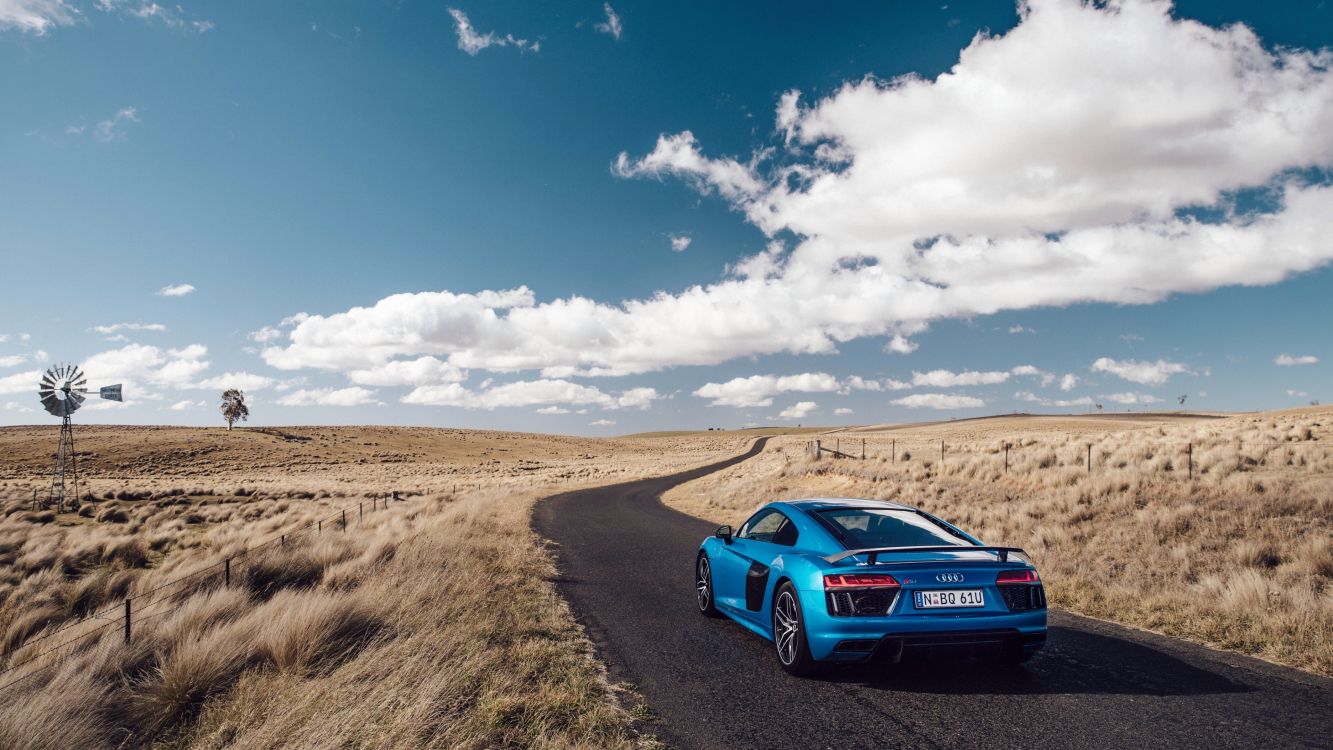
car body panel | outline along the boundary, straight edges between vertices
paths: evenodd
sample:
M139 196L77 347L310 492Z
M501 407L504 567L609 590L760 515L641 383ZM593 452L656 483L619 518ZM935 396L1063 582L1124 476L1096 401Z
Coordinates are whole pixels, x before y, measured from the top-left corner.
M828 559L853 549L818 512L840 509L890 510L916 514L951 531L964 544L983 546L981 541L946 522L903 504L857 499L824 498L808 500L775 502L764 505L751 519L770 507L784 514L796 530L796 543L788 546L755 539L708 537L699 550L710 558L717 609L758 634L772 640L772 604L775 591L786 580L798 591L811 656L819 661L861 661L870 657L870 651L839 649L839 644L893 640L910 643L925 636L985 633L1001 635L1030 653L1041 647L1046 633L1046 611L1043 595L1041 608L1011 612L995 579L1001 571L1036 570L1026 556L1014 555L1001 562L998 554L959 547L958 551L900 552L879 555L874 567L867 564L867 555L857 555L832 563ZM870 573L892 575L901 585L884 615L834 615L824 581L824 575ZM919 609L915 597L917 592L981 590L984 606L964 608Z

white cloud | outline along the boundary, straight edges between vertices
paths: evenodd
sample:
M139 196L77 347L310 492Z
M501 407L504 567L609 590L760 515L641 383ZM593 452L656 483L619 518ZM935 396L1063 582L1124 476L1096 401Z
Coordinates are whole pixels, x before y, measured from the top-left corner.
M668 234L671 248L674 252L683 252L692 244L692 238L688 235Z
M180 284L162 287L157 293L159 296L178 297L187 295L197 290L192 284Z
M283 336L283 332L277 328L270 326L265 326L260 329L249 333L247 337L251 340L260 343L270 343L277 340Z
M595 24L594 27L597 31L610 35L616 40L620 40L622 36L623 30L621 19L608 2L604 4L605 21Z
M1142 342L1146 339L1139 335L1131 333L1120 334L1119 338L1128 344L1132 344L1138 342Z
M163 332L168 329L164 324L154 323L142 324L144 323L118 323L114 324L94 326L92 330L100 334L107 335L115 334L122 331L147 332Z
M491 410L497 408L535 406L540 405L593 406L605 409L645 409L660 396L654 388L633 388L617 394L609 394L597 388L559 379L542 379L533 381L519 381L493 386L483 383L482 390L470 390L458 383L417 387L401 399L405 403Z
M132 17L148 22L156 21L169 28L184 30L202 34L216 27L213 22L201 19L188 19L184 8L178 4L164 6L150 0L96 0L95 4L98 9L108 13L117 12L124 16Z
M787 420L798 420L803 419L811 413L817 408L817 403L810 401L801 401L785 409L778 414L778 419Z
M35 412L35 409L15 401L8 401L0 405L0 410L21 413L30 413Z
M339 389L329 388L305 389L295 391L278 399L276 403L286 406L338 406L349 407L376 403L376 392L362 387L347 387Z
M970 386L1005 383L1010 378L1010 372L1002 371L967 371L956 373L946 370L938 369L926 373L918 372L913 372L912 382L914 386L943 387Z
M1015 325L1009 327L1007 330L1009 334L1017 334L1030 333L1028 334L1036 333L1033 329L1027 328L1021 325Z
M895 333L890 340L885 346L885 350L892 353L909 354L914 352L919 348L919 344L910 340L900 333Z
M6 368L15 367L27 361L29 356L22 354L16 355L0 356L0 368Z
M834 410L835 415L843 416L850 415L854 414L854 410L845 407L841 407Z
M1156 397L1150 394L1146 394L1131 392L1122 392L1103 395L1098 398L1103 400L1125 405L1131 405L1161 403L1162 399Z
M206 408L208 404L202 400L195 401L189 400L182 400L172 404L169 409L173 411L183 411L197 409Z
M827 373L816 372L785 376L761 375L735 378L724 383L707 383L692 393L697 397L711 399L710 406L763 407L771 405L774 396L789 392L804 392L811 393L839 391L844 387L835 377ZM863 387L867 382L857 378Z
M144 381L157 386L180 388L190 387L194 380L211 365L203 358L208 354L205 346L194 344L178 349L167 349L141 344L130 344L120 348L98 353L86 359L83 364L83 369L93 386L113 384L119 382L127 384L127 390L135 390L128 385Z
M127 123L140 123L135 107L123 107L112 115L96 123L92 128L92 134L95 139L102 142L110 142L124 140L126 136L125 127ZM72 126L66 129L66 133L77 134L84 132L85 128L81 126L76 128Z
M612 426L616 424L615 420L603 419L599 419L588 423L593 426Z
M191 386L192 388L223 390L234 388L244 391L255 391L273 387L278 382L274 378L242 371L240 372L231 372L201 380Z
M517 38L510 34L500 36L492 32L481 34L477 33L464 11L449 7L448 11L455 21L458 47L469 55L476 56L481 50L494 46L498 47L511 46L524 50L536 52L540 50L540 43Z
M452 382L461 382L467 378L467 373L459 368L433 357L421 357L414 360L395 360L376 367L351 371L348 376L352 382L363 385L382 386L415 386L435 385Z
M985 400L965 395L942 393L927 393L925 394L914 394L893 400L891 404L913 408L929 408L943 410L978 408L985 406Z
M1072 390L1077 387L1080 381L1079 377L1075 374L1071 373L1067 373L1060 378L1060 389L1067 392Z
M706 157L692 133L663 134L646 156L618 155L613 170L622 177L680 177L705 192L718 192L764 232L800 238L791 250L778 244L732 265L729 275L715 282L612 304L573 296L538 303L530 290L395 295L336 315L309 317L295 326L289 346L264 350L265 359L276 367L345 370L375 367L395 357L435 356L463 369L622 375L778 353L829 354L858 337L883 337L888 351L909 352L930 321L1088 302L1142 304L1230 285L1266 285L1333 261L1333 187L1300 181L1307 167L1333 167L1333 51L1267 50L1246 26L1215 28L1171 17L1168 4L1130 0L1102 5L1059 0L1025 2L1020 25L1003 36L978 35L950 71L934 79L859 80L804 108L791 96L785 116L793 148L776 161L765 146L741 157ZM1245 186L1270 189L1273 213L1252 214L1226 196ZM1189 218L1178 210L1201 205L1216 208L1217 224Z
M1073 399L1052 399L1041 396L1028 391L1019 391L1013 395L1017 400L1039 404L1043 406L1054 407L1061 407L1090 406L1094 403L1091 398L1086 396Z
M80 14L77 10L62 0L0 0L0 29L15 29L41 36L53 27L71 25Z
M1275 364L1279 366L1294 366L1315 364L1319 362L1319 358L1312 355L1292 356L1284 353L1275 358Z
M1044 371L1032 365L1021 365L1011 369L1010 373L1015 376L1025 376L1036 377L1040 379L1041 387L1045 388L1052 384L1055 380L1055 375Z
M1293 397L1308 397L1308 392L1292 389L1288 389L1286 392L1287 395Z
M557 406L549 406L537 409L535 413L546 415L558 415L569 414L571 410Z
M42 370L31 370L0 377L0 394L9 394L36 393L42 374Z
M1105 372L1129 381L1147 385L1161 385L1166 383L1173 374L1194 374L1185 364L1159 359L1155 361L1117 360L1107 357L1103 357L1095 360L1090 369L1095 372Z

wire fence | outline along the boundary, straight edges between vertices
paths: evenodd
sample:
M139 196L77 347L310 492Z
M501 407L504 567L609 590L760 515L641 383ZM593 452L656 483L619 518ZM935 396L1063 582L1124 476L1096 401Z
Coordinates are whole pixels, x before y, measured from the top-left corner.
M1063 451L1065 460L1054 459L1040 462L1036 469L1079 467L1090 473L1099 468L1123 468L1132 462L1141 463L1163 456L1171 459L1163 465L1168 472L1182 469L1186 478L1192 479L1199 473L1198 456L1200 452L1222 448L1234 450L1238 468L1271 465L1314 465L1313 458L1333 462L1333 444L1310 434L1299 440L1269 441L1238 441L1215 439L1204 443L1164 441L1138 446L1109 446L1104 443L1072 441L1057 445L1032 439L994 441L989 444L951 443L945 439L915 440L852 438L815 439L805 442L804 451L811 459L846 459L884 462L906 466L923 461L930 465L946 465L951 458L966 462L988 457L1006 474L1027 453L1041 452L1048 455ZM1136 461L1123 456L1120 451L1136 449L1146 451L1149 455ZM1281 451L1277 458L1270 455L1275 451Z
M326 526L346 534L350 523L363 521L366 515L365 501L358 501L356 505L339 508L329 515L310 520L273 535L218 562L164 582L146 591L127 596L121 601L24 642L20 648L26 649L45 642L51 643L35 654L0 670L0 692L25 682L101 641L111 628L120 627L125 643L131 642L135 629L146 621L172 612L181 607L192 595L208 589L232 586L232 577L263 552L283 548L322 533ZM369 501L371 513L388 509L390 503L405 501L398 492L371 495ZM68 634L81 626L87 628L76 634Z

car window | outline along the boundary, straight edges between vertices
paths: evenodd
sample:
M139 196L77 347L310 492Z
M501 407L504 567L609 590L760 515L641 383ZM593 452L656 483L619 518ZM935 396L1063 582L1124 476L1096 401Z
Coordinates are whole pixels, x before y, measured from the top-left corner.
M786 546L795 546L798 538L798 530L795 524L789 519L785 519L785 521L774 535L772 539L773 543Z
M787 518L777 510L767 509L757 514L748 521L740 532L739 537L756 541L771 542L782 526L787 522Z
M936 546L954 545L961 546L973 546L971 542L957 536L950 530L915 512L885 509L845 508L820 511L820 516L840 531L849 547L856 549L887 547Z

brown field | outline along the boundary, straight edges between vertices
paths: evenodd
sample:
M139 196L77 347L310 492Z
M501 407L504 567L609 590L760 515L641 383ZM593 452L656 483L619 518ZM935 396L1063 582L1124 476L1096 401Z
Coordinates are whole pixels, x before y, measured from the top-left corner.
M757 459L671 490L667 503L701 517L738 526L758 504L776 499L821 496L873 497L909 503L957 523L990 543L1022 546L1035 556L1055 606L1266 658L1322 674L1333 674L1333 407L1223 417L1172 414L1069 417L1012 416L898 427L882 426L775 439ZM855 458L812 457L806 446L814 438ZM1004 444L1010 445L1008 472L1004 467ZM867 458L860 461L863 439Z
M76 433L86 502L78 515L30 510L32 490L44 491L56 428L0 428L0 668L26 681L0 694L0 747L460 747L642 747L653 742L634 733L632 719L647 713L634 694L606 681L586 638L553 588L552 558L528 528L532 504L547 493L669 472L736 454L750 443L757 431L659 433L611 440L422 428L288 428L256 430L90 427ZM1035 555L1057 606L1259 655L1328 675L1333 665L1333 408L1219 418L1189 416L1007 417L920 425L786 431L755 459L672 491L667 502L706 518L737 524L756 504L785 496L850 495L901 499L954 520L992 542L1021 545ZM163 584L230 558L236 561L230 588L217 575L149 594ZM868 459L811 458L806 445L815 439L859 457L863 439ZM131 643L120 634L119 606L128 595L138 601ZM319 534L300 529L345 507L354 510L347 529L328 521ZM286 532L293 541L253 551L258 544ZM92 633L74 644L47 654L48 646ZM396 490L403 499L385 506L377 497ZM1187 478L1190 443L1196 474Z
M30 511L32 488L45 489L54 428L0 428L0 670L21 665L0 679L26 678L0 696L0 747L91 748L155 745L178 747L635 747L646 742L630 729L635 699L606 683L584 636L555 592L551 559L528 528L531 505L542 494L686 468L739 452L746 439L718 433L682 438L602 440L507 433L401 428L289 428L265 430L88 427L76 435L88 500L78 515ZM244 549L341 509L354 509L346 531L336 523L246 555ZM236 561L230 588L218 576L149 594L160 585L230 557ZM121 636L120 602L137 596L131 643ZM393 491L404 499L372 511L369 496ZM51 645L92 633L69 647L41 656Z

